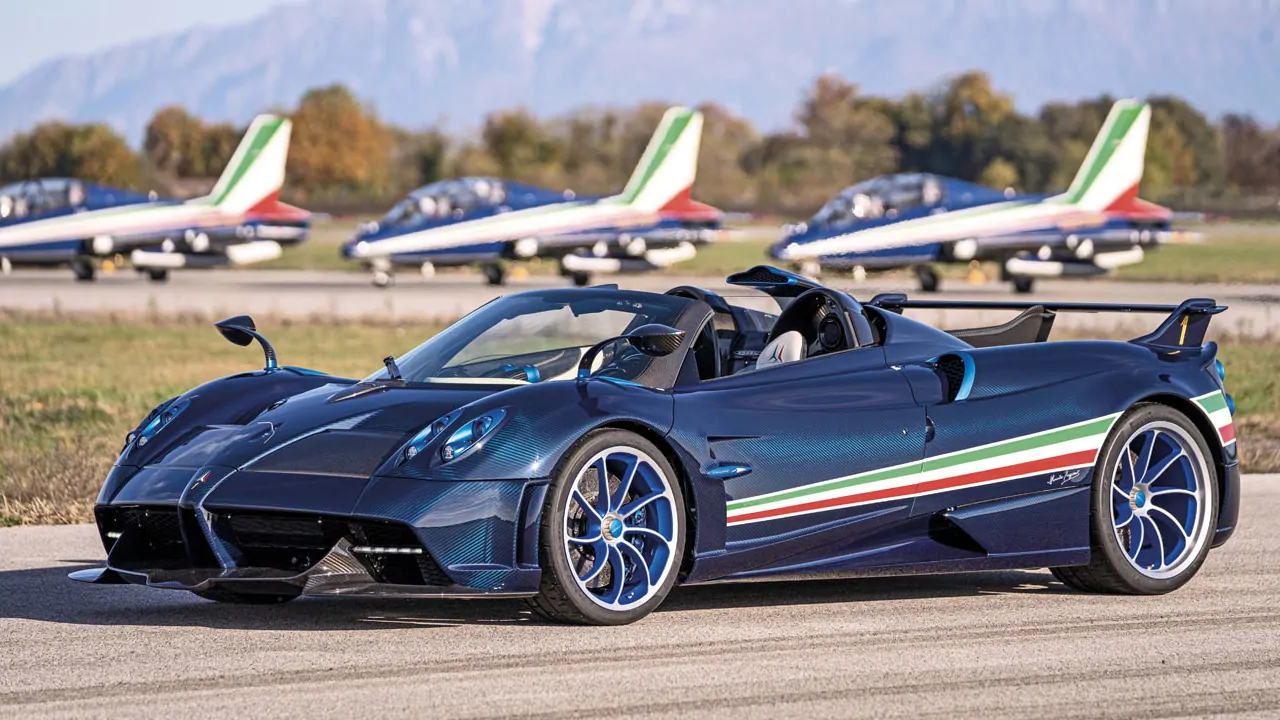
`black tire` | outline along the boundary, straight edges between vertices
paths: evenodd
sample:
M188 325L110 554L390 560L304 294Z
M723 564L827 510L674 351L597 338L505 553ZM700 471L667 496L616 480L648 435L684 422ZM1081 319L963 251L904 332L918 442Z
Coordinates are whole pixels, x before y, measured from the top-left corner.
M569 276L572 282L575 287L586 287L591 281L591 276L589 273L582 271L574 271L569 274Z
M70 265L71 269L75 276L77 281L84 282L91 282L95 280L97 268L95 263L90 260L82 258L78 258L71 261Z
M539 615L557 622L592 625L621 625L637 621L659 606L677 581L685 545L687 520L679 476L658 448L641 436L624 430L604 429L587 434L561 463L555 474L543 508L540 531L540 563L543 570L539 594L528 602ZM646 601L626 609L608 609L597 603L579 583L565 547L564 530L570 497L577 476L594 457L606 450L618 447L636 450L648 457L664 476L672 497L676 534L664 578Z
M194 594L203 599L221 603L252 605L272 605L284 603L297 599L297 595L241 593L219 589L202 591L195 591Z
M1122 416L1110 433L1095 466L1091 497L1090 528L1091 561L1085 566L1050 568L1054 575L1069 587L1085 591L1116 594L1149 595L1168 593L1188 582L1201 567L1211 546L1218 505L1218 480L1216 466L1204 436L1191 420L1175 409L1162 404L1144 403L1135 406ZM1153 423L1164 423L1181 429L1192 446L1191 463L1198 463L1203 476L1205 498L1202 518L1193 531L1199 544L1190 555L1180 560L1181 568L1170 577L1155 578L1141 572L1131 564L1113 530L1112 501L1114 469L1136 433Z
M939 276L933 268L928 266L916 266L915 271L922 292L928 293L937 292L939 285Z
M485 276L487 284L491 286L500 286L504 285L506 277L506 272L500 265L494 264L490 264L483 267L483 272Z
M1032 292L1034 288L1034 282L1033 278L1021 276L1012 277L1012 282L1015 293L1022 294L1028 294Z
M157 269L153 268L146 271L147 276L150 281L156 283L165 283L169 278L169 271L166 269Z

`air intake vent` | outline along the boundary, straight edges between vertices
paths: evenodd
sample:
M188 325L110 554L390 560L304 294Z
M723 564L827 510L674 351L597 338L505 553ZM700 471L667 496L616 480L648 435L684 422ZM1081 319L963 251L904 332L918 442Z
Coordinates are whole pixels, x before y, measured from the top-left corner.
M945 395L949 403L967 398L972 384L972 361L957 354L949 354L941 357L935 363L936 369L945 386Z

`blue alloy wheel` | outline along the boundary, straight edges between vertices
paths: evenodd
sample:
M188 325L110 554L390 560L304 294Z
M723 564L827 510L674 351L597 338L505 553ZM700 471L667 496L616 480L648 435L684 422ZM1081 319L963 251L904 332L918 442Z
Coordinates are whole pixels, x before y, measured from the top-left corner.
M679 527L676 521L676 508L669 478L647 453L628 446L613 446L596 453L578 472L568 495L563 524L564 549L573 569L576 583L588 599L609 610L628 610L644 604L661 588L675 564Z
M1197 573L1208 554L1217 523L1218 474L1212 459L1217 438L1201 430L1190 418L1175 408L1159 403L1139 403L1123 415L1113 427L1094 467L1090 519L1090 554L1088 564L1050 568L1056 578L1069 587L1084 591L1145 595L1167 593L1187 582Z
M637 621L659 606L677 581L684 555L687 520L680 477L664 453L651 441L635 433L614 427L590 431L558 464L544 502L540 524L539 559L542 573L538 595L528 602L542 616L556 621L613 626Z
M1111 476L1111 502L1114 537L1132 567L1149 578L1165 579L1177 576L1199 556L1203 545L1209 541L1211 498L1208 492L1209 472L1193 437L1180 425L1156 419L1143 425L1130 435L1116 461Z

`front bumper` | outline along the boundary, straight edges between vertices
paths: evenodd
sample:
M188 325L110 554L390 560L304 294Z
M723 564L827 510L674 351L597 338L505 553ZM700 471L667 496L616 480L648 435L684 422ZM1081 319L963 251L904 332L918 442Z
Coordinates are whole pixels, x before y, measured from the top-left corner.
M183 590L196 592L215 591L249 594L328 596L359 596L417 598L488 598L532 596L537 591L521 591L484 590L454 584L440 585L389 583L376 577L365 561L351 552L351 544L343 538L321 560L302 572L295 573L275 568L241 568L217 570L208 568L192 568L125 570L109 566L70 573L71 579L94 584L137 584L156 588Z
M99 531L108 555L106 568L78 573L74 579L100 583L127 582L168 589L297 595L370 595L404 597L505 597L534 595L539 587L538 528L547 483L545 479L458 482L379 477L366 481L294 474L284 477L214 468L210 481L208 468L184 473L183 490L172 487L171 471L149 478L145 467L123 492L95 507Z

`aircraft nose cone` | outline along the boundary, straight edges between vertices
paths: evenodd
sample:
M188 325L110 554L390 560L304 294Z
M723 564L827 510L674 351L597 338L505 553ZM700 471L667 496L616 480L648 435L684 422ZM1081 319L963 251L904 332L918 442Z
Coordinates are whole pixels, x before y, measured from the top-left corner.
M355 258L364 257L368 252L369 245L367 241L361 240L357 240L346 243L342 249L342 256L349 258Z

